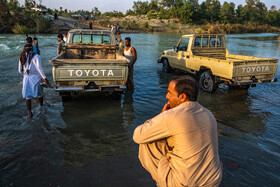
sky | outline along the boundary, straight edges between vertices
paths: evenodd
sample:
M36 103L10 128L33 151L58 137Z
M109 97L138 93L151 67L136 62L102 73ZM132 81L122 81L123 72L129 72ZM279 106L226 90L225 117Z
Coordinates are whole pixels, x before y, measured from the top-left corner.
M82 10L80 9L87 10L92 10L92 8L96 7L103 13L107 11L114 11L112 10L120 11L124 13L129 9L132 9L133 3L133 1L139 1L137 0L42 0L42 4L49 8L56 9L54 8L58 9L63 6L63 9L74 10ZM261 2L265 3L268 8L268 9L273 5L275 5L278 10L280 7L280 0L261 0ZM244 5L245 4L245 0L231 0L226 2L232 2L236 4L236 6L240 4ZM24 0L18 0L22 5L24 4ZM220 0L221 4L222 4L226 1L224 0ZM199 0L200 3L204 1L205 0ZM39 0L35 1L39 4ZM146 0L149 1L151 0Z

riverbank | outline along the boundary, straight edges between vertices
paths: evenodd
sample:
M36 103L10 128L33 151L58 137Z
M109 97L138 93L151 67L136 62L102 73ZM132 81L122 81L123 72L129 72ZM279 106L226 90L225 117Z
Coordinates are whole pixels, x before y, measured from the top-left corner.
M215 33L232 34L255 33L275 33L280 32L280 27L271 26L267 24L261 24L253 22L249 22L246 24L230 24L210 23L206 23L201 25L189 24L183 24L180 20L175 18L171 19L148 19L148 17L144 15L139 16L129 16L123 17L117 18L119 17L113 17L109 19L101 19L93 22L93 27L98 27L104 29L111 29L112 24L120 23L122 32L127 33L138 33L157 32L182 33L186 34L193 33L210 33L217 34ZM85 21L77 21L87 26L89 25L90 20Z
M93 22L93 29L102 29L110 30L112 25L118 23L121 25L121 33L147 33L156 32L177 33L188 34L197 33L204 34L202 33L223 34L233 34L256 33L275 33L280 32L280 27L271 26L267 24L261 24L253 22L249 22L246 24L231 24L209 23L204 24L200 25L190 24L184 24L180 22L180 20L175 18L171 19L149 19L144 15L139 16L128 16L119 18L117 17L113 17L109 19L101 19ZM23 25L15 25L12 33L19 34L27 34L29 33L46 34L67 33L70 29L77 28L89 28L89 23L93 21L89 20L79 20L73 19L69 17L61 17L60 16L58 20L54 20L53 17L48 15L40 18L36 22L35 27L30 27Z

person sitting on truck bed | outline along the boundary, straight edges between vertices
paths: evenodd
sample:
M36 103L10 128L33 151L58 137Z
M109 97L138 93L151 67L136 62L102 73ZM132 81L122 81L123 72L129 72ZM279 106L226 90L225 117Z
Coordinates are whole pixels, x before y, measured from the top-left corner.
M218 148L217 121L211 112L197 102L198 91L198 87L195 79L190 76L176 77L170 82L166 97L168 101L163 108L161 113L136 128L133 135L133 140L139 144L139 158L142 165L152 176L152 177L160 187L180 187L187 186L192 187L197 186L218 187L222 179L222 164L219 157Z
M64 40L63 39L63 35L62 34L58 34L57 39L57 40L59 43L57 49L57 55L61 55L59 54L63 53L63 47L65 44Z
M134 90L133 75L133 68L135 63L137 59L137 53L134 47L131 46L131 39L130 37L126 37L125 40L125 44L126 48L124 48L124 55L128 60L129 58L130 62L128 66L129 69L128 76L127 84L126 85L128 90Z

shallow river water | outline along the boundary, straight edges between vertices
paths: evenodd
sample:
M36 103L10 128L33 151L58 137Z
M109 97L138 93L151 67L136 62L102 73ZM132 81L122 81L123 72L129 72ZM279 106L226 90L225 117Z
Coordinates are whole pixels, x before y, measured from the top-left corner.
M119 101L113 100L110 96L85 94L63 103L58 94L52 89L44 89L45 100L45 108L39 108L38 103L34 101L33 106L34 119L28 119L25 103L21 96L21 78L17 71L19 55L25 41L25 35L0 35L0 186L155 186L154 182L140 164L137 157L138 147L132 140L132 134L136 127L159 113L164 105L167 86L172 76L181 74L175 72L168 74L161 72L161 65L156 63L159 56L164 49L172 48L180 36L176 34L158 33L154 34L126 34L121 37L131 36L133 46L137 49L138 57L134 72L135 91L133 95L129 93L124 94ZM198 101L215 115L218 122L219 146L220 157L224 166L223 180L221 186L279 186L280 182L280 82L256 85L257 87L246 90L231 90L224 88L220 89L214 94L200 92ZM243 35L227 35L227 46L230 53L244 55L274 58L280 59L280 42L278 34L243 34ZM56 55L56 35L38 35L43 67L48 78L52 81L52 66L47 61ZM280 78L280 67L275 77Z

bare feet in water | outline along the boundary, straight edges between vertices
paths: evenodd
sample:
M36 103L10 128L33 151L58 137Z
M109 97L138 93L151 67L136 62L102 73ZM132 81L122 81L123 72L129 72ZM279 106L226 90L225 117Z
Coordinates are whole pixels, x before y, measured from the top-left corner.
M28 113L29 118L32 118L33 117L33 113L31 112Z

